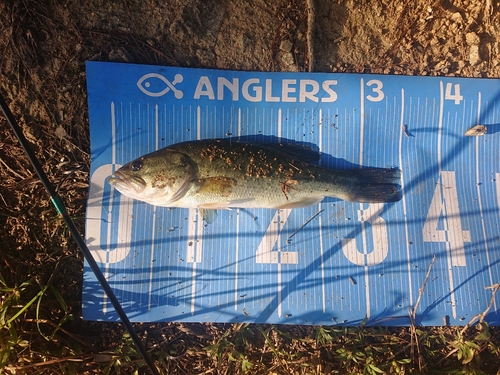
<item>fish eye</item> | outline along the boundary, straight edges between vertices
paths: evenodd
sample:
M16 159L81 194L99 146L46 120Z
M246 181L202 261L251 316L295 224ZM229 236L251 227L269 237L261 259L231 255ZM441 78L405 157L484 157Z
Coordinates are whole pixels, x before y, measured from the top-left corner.
M134 171L138 171L142 168L143 164L141 160L136 160L131 163L131 170Z

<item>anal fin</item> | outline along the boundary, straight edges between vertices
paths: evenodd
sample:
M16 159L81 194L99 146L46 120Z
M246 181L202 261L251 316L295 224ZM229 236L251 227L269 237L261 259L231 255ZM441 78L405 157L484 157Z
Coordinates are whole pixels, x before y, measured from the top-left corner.
M199 208L199 214L206 223L209 224L213 223L216 219L218 215L217 216L217 211L213 209L209 209Z
M314 205L319 203L325 198L323 197L316 197L312 198L305 198L299 201L289 203L276 207L278 209L285 209L302 208Z

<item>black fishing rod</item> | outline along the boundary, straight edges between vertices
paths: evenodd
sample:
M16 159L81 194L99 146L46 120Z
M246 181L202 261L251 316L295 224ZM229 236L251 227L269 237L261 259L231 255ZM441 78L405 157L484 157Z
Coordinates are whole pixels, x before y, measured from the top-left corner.
M26 153L36 172L50 197L52 203L63 219L77 244L95 275L122 322L143 358L152 375L159 375L158 371L127 316L106 279L101 271L87 246L68 213L61 199L48 179L23 133L13 116L9 108L2 95L0 93L0 106L7 120Z

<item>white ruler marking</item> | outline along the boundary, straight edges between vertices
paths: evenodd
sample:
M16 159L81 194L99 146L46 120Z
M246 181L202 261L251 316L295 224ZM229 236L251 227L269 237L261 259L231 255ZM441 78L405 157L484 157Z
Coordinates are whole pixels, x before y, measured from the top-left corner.
M278 139L281 140L282 134L282 110L280 107L278 110L277 124L278 128L277 133Z
M191 291L191 304L190 308L192 316L194 314L196 305L196 277L197 275L196 264L201 261L202 255L202 237L203 219L199 214L198 209L188 209L188 237L186 263L192 262ZM201 138L201 107L197 105L196 114L196 136L199 141ZM205 111L209 111L207 107Z
M151 302L153 286L153 277L155 249L156 222L156 206L153 206L152 229L151 248L150 263L149 282L148 305L148 309L152 308L151 307ZM155 105L155 150L158 150L159 146L159 114L158 105Z
M107 215L106 251L106 254L104 268L104 277L108 280L109 272L109 255L110 249L109 249L111 238L112 211L111 209L113 201L114 195L114 188L115 187L111 186L109 196ZM115 105L112 101L110 105L111 119L111 145L112 171L114 172L115 167L116 163L116 128ZM105 293L103 295L103 314L107 314L107 297Z
M319 233L319 237L320 241L319 246L320 251L321 267L320 265L321 273L321 281L322 309L323 312L326 312L326 296L325 287L326 289L325 280L324 256L323 241L323 236L321 215L319 215L318 219ZM321 108L319 111L319 125L318 123L319 128L318 141L319 152L321 153L323 141L323 113ZM318 205L318 209L321 213L322 209L322 205L321 201ZM319 163L321 166L321 159Z
M440 99L439 106L438 129L437 144L437 157L439 178L438 183L441 184L441 190L444 183L442 176L442 139L443 125L444 103L444 92L443 83L444 82L440 81ZM453 317L456 319L457 315L455 290L453 277L452 252L450 241L446 241L447 264L448 270L448 275L450 286L450 292L452 312ZM449 231L447 215L445 211L443 219L443 224L445 232L448 233Z
M413 303L413 295L411 275L411 260L409 240L409 234L407 212L407 206L405 192L405 176L402 172L401 176L402 198L403 218L404 222L405 234L405 242L407 261L408 278L409 292L409 299L410 303ZM402 152L404 132L404 125L405 127L404 118L405 113L404 109L405 97L405 92L403 88L401 91L401 104L400 130L399 151L399 163L401 170L403 167L403 154ZM410 96L410 119L411 117L411 111L412 99Z
M201 110L200 106L197 106L196 112L197 110L196 117L196 139L198 139L199 140L201 136Z
M235 264L235 291L234 295L235 307L236 312L238 308L238 298L239 290L238 292L239 280L239 240L240 218L240 210L239 207L236 211L236 236L235 259L236 257ZM242 121L241 112L241 108L238 108L237 117L237 134L239 140L241 136Z
M360 148L359 161L360 167L363 163L363 152L364 152L363 148L364 142L364 118L365 114L364 97L364 80L362 77L360 80L360 142L359 146ZM363 207L360 208L363 209Z
M481 190L481 185L480 176L479 169L480 171L479 150L479 142L483 141L482 137L476 137L476 185L478 201L482 230L483 237L484 239L485 253L488 266L488 273L490 281L490 285L494 285L489 252L489 248L483 209ZM482 96L480 91L478 94L478 101L477 118L476 123L481 125L481 102ZM499 182L497 177L496 185L497 183L497 193L499 192L498 187ZM495 311L497 310L496 305L496 298L494 302L495 307Z
M363 246L362 253L365 255L364 260L365 265L364 266L365 291L366 303L366 315L369 319L371 315L371 310L370 295L368 267L366 263L367 246L367 242L365 230L365 222L361 220L361 224L362 246ZM360 151L359 158L359 163L361 167L363 165L364 149L364 120L365 116L364 93L364 80L362 77L360 80L360 142L359 147ZM360 210L364 210L364 205L362 202L360 205Z

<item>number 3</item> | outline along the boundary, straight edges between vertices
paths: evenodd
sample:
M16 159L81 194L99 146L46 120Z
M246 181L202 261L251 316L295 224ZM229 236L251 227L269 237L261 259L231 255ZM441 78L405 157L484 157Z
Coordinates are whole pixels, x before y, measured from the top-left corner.
M385 96L383 90L382 92L383 84L380 80L376 80L374 79L367 82L366 85L370 87L371 86L376 85L372 89L373 92L377 94L376 96L368 95L366 97L369 101L374 102L379 102L383 100Z
M356 238L348 238L342 239L342 250L347 259L354 264L361 266L373 266L381 263L388 256L388 238L385 220L380 215L383 208L383 203L376 203L374 204L370 204L367 209L358 210L358 221L362 223L363 227L363 231L362 235L365 236L364 230L364 226L366 222L370 224L372 228L373 244L373 251L369 252L361 252L356 248ZM364 238L363 242L366 242Z

